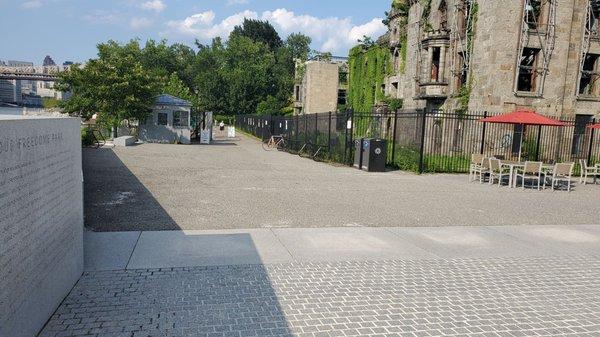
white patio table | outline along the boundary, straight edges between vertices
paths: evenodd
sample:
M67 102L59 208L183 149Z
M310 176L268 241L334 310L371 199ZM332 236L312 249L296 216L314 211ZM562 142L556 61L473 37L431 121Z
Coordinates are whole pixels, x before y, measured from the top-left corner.
M515 175L516 175L515 169L518 168L524 168L525 166L525 162L506 160L501 160L500 165L501 163L501 167L508 167L509 169L509 188L516 188L516 179ZM542 170L549 170L553 169L554 165L552 164L543 164L542 166Z

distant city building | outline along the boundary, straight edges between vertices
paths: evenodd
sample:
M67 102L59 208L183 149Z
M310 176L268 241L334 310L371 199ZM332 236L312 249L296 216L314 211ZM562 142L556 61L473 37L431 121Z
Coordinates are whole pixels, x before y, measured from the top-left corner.
M316 59L296 64L296 79L297 83L294 89L294 111L296 115L310 113L333 112L337 111L339 106L345 106L348 86L348 67L347 58L337 57L333 57L326 60Z
M21 104L23 100L21 85L21 81L15 80L0 80L0 102L10 103L15 104Z
M12 67L30 67L34 66L33 62L22 61L8 60L7 62L7 66Z
M6 66L6 63L4 61L0 60L0 66Z
M44 58L42 65L45 66L56 66L56 64L52 58L48 55Z
M63 66L67 67L72 65L75 63L71 61L65 61L63 64Z

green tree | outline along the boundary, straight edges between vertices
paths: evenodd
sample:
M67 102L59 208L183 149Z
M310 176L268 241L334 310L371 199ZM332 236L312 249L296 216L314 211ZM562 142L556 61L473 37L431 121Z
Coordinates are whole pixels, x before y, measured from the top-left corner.
M280 101L276 98L272 96L268 96L267 98L259 103L256 110L256 114L261 115L277 115L281 114L283 108Z
M227 99L228 86L224 75L225 71L225 48L220 38L215 38L210 45L204 45L196 42L198 49L195 60L193 64L194 82L194 86L197 92L198 108L201 111L212 111L218 114L228 114Z
M248 38L255 42L261 42L268 46L270 50L275 50L283 46L283 42L274 27L267 21L255 20L246 18L241 26L235 26L230 35L230 40L235 37L243 36Z
M166 84L162 89L162 93L169 94L176 97L187 100L187 101L191 102L193 107L197 109L197 99L191 91L189 87L182 81L176 73L172 73L169 80Z
M285 47L290 51L292 58L300 60L305 61L307 60L311 50L310 46L313 40L308 36L304 35L300 33L293 33L285 40Z
M266 45L259 42L255 42L249 38L242 36L237 36L233 35L228 42L225 54L225 66L221 70L228 87L227 100L228 107L227 111L231 114L240 113L250 113L255 112L258 104L267 97L276 91L275 78L274 80L272 70L276 61L274 53L270 51Z
M124 45L120 45L113 41L98 45L98 59L91 60L84 66L73 66L69 71L61 73L56 84L58 90L71 92L71 97L60 105L64 112L90 119L93 114L97 114L99 122L117 128L123 120L144 120L150 113L155 97L158 93L163 79L154 72L145 68L140 61L140 49L137 41L132 41Z

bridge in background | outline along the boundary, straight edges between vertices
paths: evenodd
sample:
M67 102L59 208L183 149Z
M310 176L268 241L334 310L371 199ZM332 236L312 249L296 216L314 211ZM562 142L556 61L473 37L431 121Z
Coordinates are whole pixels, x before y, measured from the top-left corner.
M59 73L69 69L69 66L46 66L14 67L0 66L0 80L23 80L40 81L53 82L57 80Z

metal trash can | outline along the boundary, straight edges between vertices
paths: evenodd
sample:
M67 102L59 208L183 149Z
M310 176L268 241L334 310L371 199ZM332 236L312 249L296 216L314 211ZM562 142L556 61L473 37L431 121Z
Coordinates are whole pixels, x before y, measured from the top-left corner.
M387 157L387 141L384 139L374 138L372 139L363 139L362 152L362 169L371 172L385 172Z
M356 139L354 142L354 167L360 170L362 168L363 160L363 147L362 149L363 141L365 139Z

